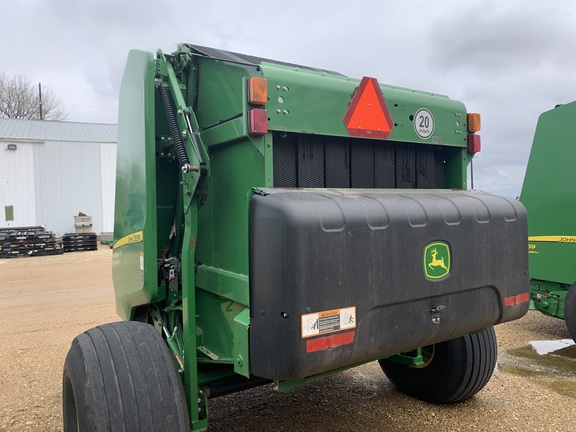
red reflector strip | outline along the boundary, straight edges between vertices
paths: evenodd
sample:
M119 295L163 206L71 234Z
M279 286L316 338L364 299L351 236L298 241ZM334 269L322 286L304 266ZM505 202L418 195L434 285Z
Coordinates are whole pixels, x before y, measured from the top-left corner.
M506 297L504 300L505 306L511 306L523 303L528 302L530 298L529 293L524 293L519 295Z
M353 343L355 335L354 331L349 332L341 333L325 337L308 340L306 343L306 349L307 353L328 349L336 347Z

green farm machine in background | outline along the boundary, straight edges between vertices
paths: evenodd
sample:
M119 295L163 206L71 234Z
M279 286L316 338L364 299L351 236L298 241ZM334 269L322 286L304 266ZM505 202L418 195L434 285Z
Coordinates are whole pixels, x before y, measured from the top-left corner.
M521 202L525 205L529 216L529 246L530 288L533 307L547 315L565 319L570 334L576 341L576 187L574 163L576 159L576 139L572 125L576 116L576 101L543 113L539 118L520 198Z
M352 79L334 72L182 43L174 54L130 52L121 88L117 164L113 274L117 311L125 321L96 327L74 339L63 369L64 430L205 430L209 423L208 399L268 383L281 393L347 368L378 360L387 376L402 392L435 403L457 402L475 395L488 382L495 366L497 345L492 325L523 317L529 306L526 212L519 201L467 190L467 166L480 147L478 114L468 114L464 105L445 96L379 84L375 78Z

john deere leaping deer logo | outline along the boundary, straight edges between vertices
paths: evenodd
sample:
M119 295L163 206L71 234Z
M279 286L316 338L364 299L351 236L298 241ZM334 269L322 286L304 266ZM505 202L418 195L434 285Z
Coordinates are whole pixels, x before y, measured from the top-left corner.
M433 242L426 246L424 253L424 270L427 278L434 280L443 278L449 274L451 261L449 245L444 242Z

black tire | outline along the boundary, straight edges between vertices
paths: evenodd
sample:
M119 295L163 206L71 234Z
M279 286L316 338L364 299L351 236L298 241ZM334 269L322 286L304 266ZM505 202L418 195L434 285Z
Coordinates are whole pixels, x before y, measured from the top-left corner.
M564 308L564 317L566 325L571 336L574 341L576 341L576 282L569 289L565 299Z
M427 353L425 365L420 367L411 367L386 359L379 361L384 372L390 380L399 390L408 395L430 402L442 404L459 402L469 398L482 389L489 381L496 365L497 349L496 337L493 328L489 327L480 333L470 334L423 348Z
M150 325L137 322L117 322L93 328L74 339L65 361L63 375L63 413L64 431L98 432L103 431L190 431L190 424L184 390L174 358L159 333Z

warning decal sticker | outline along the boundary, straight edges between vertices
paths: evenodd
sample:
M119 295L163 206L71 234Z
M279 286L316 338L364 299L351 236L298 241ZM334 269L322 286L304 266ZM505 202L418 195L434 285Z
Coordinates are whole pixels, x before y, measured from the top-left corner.
M356 327L356 306L301 315L301 337L306 338L344 330L352 329Z

